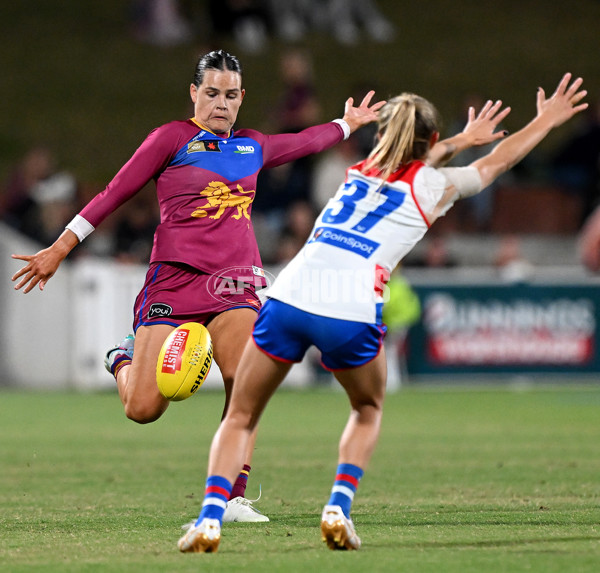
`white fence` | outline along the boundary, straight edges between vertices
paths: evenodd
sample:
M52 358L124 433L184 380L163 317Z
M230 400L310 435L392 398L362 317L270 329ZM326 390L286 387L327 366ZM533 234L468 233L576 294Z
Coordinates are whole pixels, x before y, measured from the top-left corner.
M0 386L16 386L25 388L94 390L114 387L114 381L103 367L103 353L132 330L133 303L143 283L146 270L144 265L123 265L112 260L98 259L66 260L42 293L37 289L26 295L15 291L10 278L23 264L10 259L11 253L33 253L41 248L0 223L0 289L3 324L0 336ZM465 268L461 267L449 272L405 272L410 282L429 284L469 284L483 280L502 283L502 278L487 266ZM548 278L573 281L600 286L600 278L587 276L579 265L557 267L535 266L535 277L543 281ZM292 386L301 386L314 383L315 373L308 359L293 367L284 384ZM391 350L388 354L388 389L399 388L401 366ZM215 363L206 382L207 386L221 387L220 373Z
M24 239L7 227L0 225L0 285L3 325L0 341L0 384L27 388L96 390L114 387L114 379L104 370L103 353L132 330L134 300L144 282L146 267L142 265L124 265L111 260L97 259L66 260L41 293L38 288L27 294L14 290L10 278L24 263L10 259L12 253L30 254L39 250L40 246ZM313 377L308 361L293 367L286 381L286 385L301 386L310 383ZM205 385L221 387L221 379L218 367L214 363Z

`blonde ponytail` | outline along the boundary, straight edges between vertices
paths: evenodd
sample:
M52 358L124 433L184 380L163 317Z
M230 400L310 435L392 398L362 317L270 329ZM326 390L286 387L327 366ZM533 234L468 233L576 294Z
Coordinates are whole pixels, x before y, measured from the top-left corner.
M417 95L409 93L404 93L389 100L379 113L378 128L378 142L367 158L366 169L375 168L379 170L381 179L386 180L400 165L408 163L416 159L422 159L428 153L430 137L437 129L437 112L431 103Z

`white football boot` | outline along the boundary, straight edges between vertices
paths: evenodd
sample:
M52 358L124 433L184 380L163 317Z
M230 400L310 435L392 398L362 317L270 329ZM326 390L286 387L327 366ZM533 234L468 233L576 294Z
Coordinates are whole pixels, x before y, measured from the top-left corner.
M125 355L131 360L133 356L135 336L130 334L125 337L119 344L108 350L105 356L104 361L105 369L112 375L115 361L119 356Z
M260 499L260 495L259 498L255 500L251 500L241 497L237 497L227 502L225 512L223 518L223 522L244 522L248 523L257 522L266 522L270 521L268 517L256 509L252 504Z
M178 547L181 552L209 553L218 551L221 535L221 529L219 521L215 519L204 518L197 526L195 523L190 523L184 536L179 539L178 543Z
M356 550L360 548L361 544L361 540L356 533L352 520L345 516L340 506L334 505L326 505L323 510L321 524L322 539L327 545L329 549L336 550Z

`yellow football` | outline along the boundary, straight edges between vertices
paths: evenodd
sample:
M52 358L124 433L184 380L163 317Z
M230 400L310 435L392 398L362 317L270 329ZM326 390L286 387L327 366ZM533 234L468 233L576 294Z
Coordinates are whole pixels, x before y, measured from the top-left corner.
M193 395L204 382L209 372L212 362L213 353L211 336L206 328L200 324L191 322L184 324L173 330L164 342L157 361L156 376L159 391L165 398L171 401L180 401L188 398Z

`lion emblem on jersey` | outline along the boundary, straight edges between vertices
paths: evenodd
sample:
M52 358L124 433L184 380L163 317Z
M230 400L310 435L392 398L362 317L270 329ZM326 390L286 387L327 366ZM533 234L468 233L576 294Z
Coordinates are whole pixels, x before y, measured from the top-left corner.
M231 216L235 219L239 219L243 216L249 220L250 216L248 212L248 208L252 202L255 191L251 190L245 191L238 183L237 190L241 195L236 194L224 183L220 181L212 181L204 190L200 192L200 195L206 198L206 203L200 206L192 213L192 217L201 218L208 216L208 209L218 208L216 212L208 217L212 219L219 219L224 213L226 208L231 207L235 207L238 211Z

